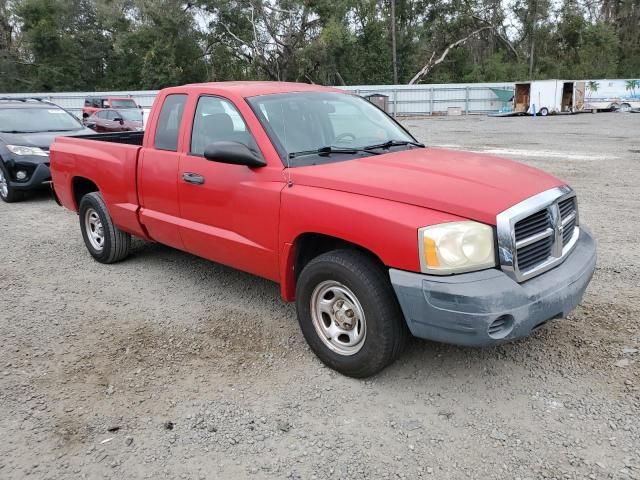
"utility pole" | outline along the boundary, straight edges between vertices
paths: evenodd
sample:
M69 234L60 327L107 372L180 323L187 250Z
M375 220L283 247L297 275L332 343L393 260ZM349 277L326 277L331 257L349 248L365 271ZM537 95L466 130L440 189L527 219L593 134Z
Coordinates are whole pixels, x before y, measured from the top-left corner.
M534 55L535 51L535 30L536 26L537 10L538 2L537 0L533 0L533 6L532 19L530 31L530 39L531 43L530 48L529 71L529 80L532 81L533 79Z
M398 84L397 58L396 43L396 27L395 4L395 0L390 0L391 6L391 25L392 47L392 53L393 75L393 80L394 86Z

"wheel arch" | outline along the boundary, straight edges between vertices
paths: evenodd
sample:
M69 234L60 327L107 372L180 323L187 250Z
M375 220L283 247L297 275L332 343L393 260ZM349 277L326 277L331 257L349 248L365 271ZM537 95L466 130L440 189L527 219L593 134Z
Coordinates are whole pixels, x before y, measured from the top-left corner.
M89 193L95 192L99 192L100 189L96 183L90 179L85 177L79 176L72 177L71 186L75 209L77 211L79 211L79 207L82 197Z
M281 274L281 292L282 298L286 301L291 302L295 300L296 284L299 274L310 261L322 254L337 249L355 250L363 252L370 256L381 268L385 268L385 264L380 256L370 249L365 246L343 238L332 235L316 232L305 232L300 234L290 243L285 244L283 251L283 258L281 262L282 267Z

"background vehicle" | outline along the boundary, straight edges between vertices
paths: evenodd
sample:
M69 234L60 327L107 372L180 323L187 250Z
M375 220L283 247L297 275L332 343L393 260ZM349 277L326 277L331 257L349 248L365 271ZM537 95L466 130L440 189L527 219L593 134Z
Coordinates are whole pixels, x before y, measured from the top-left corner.
M87 97L85 100L83 110L83 118L87 118L97 111L101 109L116 108L121 109L140 108L137 104L134 99L127 97L111 97L107 96L103 97L97 96L92 97Z
M143 114L141 110L137 109L103 109L97 111L85 120L85 125L89 128L98 132L112 132L139 131L143 131Z
M551 319L565 316L579 303L596 266L595 243L588 229L580 225L575 193L557 178L521 164L474 153L423 148L403 127L364 99L339 91L313 85L259 82L190 85L162 90L156 100L146 133L134 132L95 135L76 139L58 138L52 147L52 170L55 190L62 205L79 213L81 231L88 251L98 261L109 264L126 258L132 235L152 240L279 282L283 299L296 302L300 327L311 348L324 363L349 376L364 377L380 371L401 353L409 332L418 337L469 346L491 345L525 336Z
M78 119L65 110L52 103L37 98L0 98L0 198L6 202L12 202L21 199L26 191L34 189L51 180L49 169L49 147L56 135L84 134L91 132L82 125Z
M640 108L640 80L605 80L595 80L587 82L586 108L594 110L621 111L629 111L635 108Z
M546 116L550 114L561 113L578 112L584 110L585 89L586 87L585 82L578 82L562 80L539 80L541 81L524 82L515 84L515 94L513 100L513 111Z

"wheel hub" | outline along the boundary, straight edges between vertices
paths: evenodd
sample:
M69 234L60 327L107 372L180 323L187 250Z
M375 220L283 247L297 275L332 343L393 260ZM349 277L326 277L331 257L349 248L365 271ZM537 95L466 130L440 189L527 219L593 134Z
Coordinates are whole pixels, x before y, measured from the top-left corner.
M356 324L357 319L355 318L354 305L347 301L339 300L333 304L334 316L334 320L339 327L345 330L350 330L354 328Z
M95 250L100 251L104 248L104 230L102 222L96 210L89 208L85 214L85 230L89 241L91 245Z
M366 322L363 308L354 293L346 286L336 281L322 281L314 290L311 297L311 310L312 322L319 337L328 348L339 354L347 356L357 353L363 347L366 336Z
M3 171L0 168L0 196L1 194L3 198L8 196L8 185L7 180L4 175Z

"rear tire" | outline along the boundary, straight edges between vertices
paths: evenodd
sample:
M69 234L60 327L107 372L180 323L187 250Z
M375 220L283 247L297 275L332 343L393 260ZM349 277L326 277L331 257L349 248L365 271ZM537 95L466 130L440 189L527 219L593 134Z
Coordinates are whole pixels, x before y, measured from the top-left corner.
M13 203L22 200L24 197L24 193L17 190L9 184L9 175L0 159L0 199L7 203Z
M539 114L539 115L545 117L543 116L548 116L549 112L549 110L545 107L544 107L540 109Z
M335 370L350 377L363 378L373 375L392 363L404 349L408 335L408 329L386 271L370 256L364 252L348 250L336 250L318 256L307 264L298 277L296 301L298 320L303 334L310 347L323 363Z
M93 258L102 263L108 264L117 262L127 257L130 249L131 237L128 233L123 232L114 225L102 196L98 191L86 195L81 199L79 209L80 227L85 244Z

